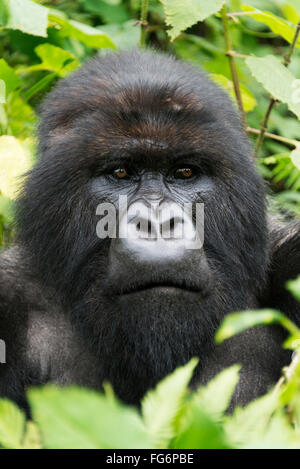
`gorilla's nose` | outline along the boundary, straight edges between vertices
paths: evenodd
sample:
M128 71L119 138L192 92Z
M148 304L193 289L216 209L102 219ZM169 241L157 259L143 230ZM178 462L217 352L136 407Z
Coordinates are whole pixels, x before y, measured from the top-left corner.
M120 215L119 224L119 238L115 239L113 249L121 254L136 258L140 261L151 261L162 262L171 258L173 259L184 256L187 249L195 249L198 243L196 228L191 215L184 207L172 202L155 202L139 200L129 206L128 210Z

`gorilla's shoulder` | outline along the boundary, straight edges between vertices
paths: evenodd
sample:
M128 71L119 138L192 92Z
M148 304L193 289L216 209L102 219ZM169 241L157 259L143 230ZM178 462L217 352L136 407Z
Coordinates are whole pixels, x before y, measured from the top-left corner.
M269 261L268 274L267 291L264 295L264 306L273 307L282 311L288 315L299 324L300 316L300 306L296 300L291 295L286 288L287 281L297 278L300 274L300 221L284 222L280 221L272 217L269 221Z
M13 305L15 309L21 309L25 312L28 308L28 306L21 308L21 305L30 305L44 304L49 301L38 281L38 276L34 273L25 253L17 246L4 251L0 255L0 310L9 307L9 311Z

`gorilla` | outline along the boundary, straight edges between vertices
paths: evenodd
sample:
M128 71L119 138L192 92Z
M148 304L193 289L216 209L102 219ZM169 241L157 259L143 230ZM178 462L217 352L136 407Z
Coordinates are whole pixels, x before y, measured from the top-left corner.
M266 207L266 187L253 165L252 150L236 110L229 97L201 71L168 55L150 51L132 51L110 54L90 60L80 69L57 85L42 105L39 132L38 162L25 179L23 191L18 200L16 217L17 233L16 245L1 254L0 285L0 337L6 343L6 363L0 365L0 395L9 397L26 408L26 387L51 382L61 385L75 384L100 389L104 380L110 382L121 400L136 406L144 394L166 375L196 355L200 359L190 386L205 383L225 367L235 363L242 363L240 380L233 402L243 405L266 391L280 376L281 368L290 361L290 352L281 348L285 333L278 327L255 327L216 347L214 335L223 318L230 312L263 307L279 308L300 324L299 306L285 289L285 282L300 272L300 230L296 223L286 224L270 221ZM134 225L136 236L120 234ZM196 221L202 207L205 218ZM126 200L127 212L119 200Z

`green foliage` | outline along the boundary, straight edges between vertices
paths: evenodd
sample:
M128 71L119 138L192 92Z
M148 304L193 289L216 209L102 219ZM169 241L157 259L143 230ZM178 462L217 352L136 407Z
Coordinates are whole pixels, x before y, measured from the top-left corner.
M257 139L264 120L268 132L259 148L257 163L260 172L270 185L276 210L300 215L300 36L296 37L296 26L300 20L300 0L249 0L245 6L241 0L150 0L147 15L148 24L139 24L142 1L138 0L0 0L0 245L7 247L13 237L12 224L15 198L22 184L22 176L35 162L37 107L44 96L60 77L65 77L93 55L104 55L110 50L130 49L144 43L169 51L198 67L205 68L215 82L225 90L237 105L236 88L240 87L249 135ZM109 386L105 386L105 394L78 388L59 389L53 386L30 390L28 395L34 422L26 422L23 414L15 405L4 399L0 401L0 446L7 448L226 448L271 447L300 448L300 400L299 329L278 311L264 310L230 314L217 333L217 341L223 341L250 327L275 323L287 329L289 336L283 345L295 351L294 359L275 388L266 395L243 408L237 408L229 415L227 411L239 379L240 367L236 365L222 372L209 383L192 392L188 385L197 363L196 359L176 371L147 393L141 404L141 411L123 405L115 397ZM300 279L287 283L287 287L300 302ZM271 97L277 102L266 120L266 113ZM232 64L236 70L237 79L232 76Z
M246 59L246 63L249 67L253 75L264 87L272 96L282 102L287 104L290 110L300 119L300 101L295 100L294 94L295 90L293 85L296 81L296 77L285 67L281 64L279 60L273 56L267 56L263 58L258 58L250 57Z

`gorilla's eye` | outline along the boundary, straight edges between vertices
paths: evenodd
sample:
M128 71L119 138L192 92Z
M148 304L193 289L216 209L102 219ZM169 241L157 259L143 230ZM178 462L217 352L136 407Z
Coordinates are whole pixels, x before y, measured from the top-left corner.
M128 177L128 173L126 169L124 168L119 168L113 171L113 175L118 179L123 179L127 177Z
M194 172L192 168L188 168L188 167L186 168L180 168L176 170L174 175L176 179L187 179L191 178L194 174Z

